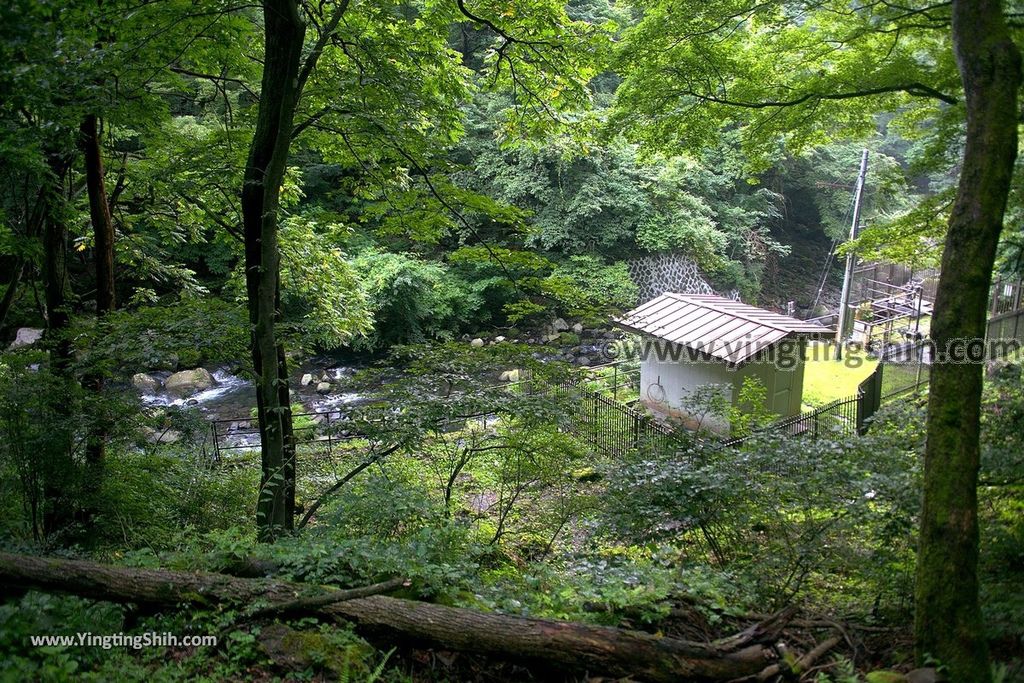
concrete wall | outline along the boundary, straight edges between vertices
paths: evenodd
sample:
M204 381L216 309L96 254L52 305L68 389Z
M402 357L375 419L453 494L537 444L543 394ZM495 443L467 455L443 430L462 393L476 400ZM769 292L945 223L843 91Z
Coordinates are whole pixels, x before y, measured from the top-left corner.
M758 379L766 389L767 396L766 407L769 412L782 416L800 414L802 406L803 362L797 362L791 370L780 369L771 360L755 359L733 370L723 362L711 359L694 359L683 349L665 342L656 342L662 352L655 353L652 343L651 353L641 364L641 400L648 407L665 415L680 420L689 428L703 427L727 435L730 428L722 415L701 415L685 403L700 386L714 384L722 386L723 393L734 406L745 378L750 377Z

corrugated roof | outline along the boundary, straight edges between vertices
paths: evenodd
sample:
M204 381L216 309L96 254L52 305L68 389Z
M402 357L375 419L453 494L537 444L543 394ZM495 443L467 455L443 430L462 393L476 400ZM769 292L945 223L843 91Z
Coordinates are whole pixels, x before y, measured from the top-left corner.
M785 338L819 336L831 334L830 330L816 323L810 323L718 296L689 294L666 293L630 311L614 321L619 327L685 346L732 364L740 364L750 359L760 351Z

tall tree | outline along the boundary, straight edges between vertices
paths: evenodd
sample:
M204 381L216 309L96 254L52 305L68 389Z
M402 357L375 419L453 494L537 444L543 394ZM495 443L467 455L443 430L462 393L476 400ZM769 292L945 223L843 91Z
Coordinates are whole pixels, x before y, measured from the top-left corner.
M96 256L96 313L101 316L113 310L116 305L114 266L114 230L105 182L98 118L95 114L89 114L84 117L80 127L80 145L83 156L90 213Z
M96 315L102 317L114 310L116 303L114 265L114 229L105 184L98 118L95 114L88 114L83 118L79 131L79 144L83 157L90 215L94 241L96 281ZM103 415L98 415L87 441L86 459L94 469L102 463L105 457L107 436L107 429ZM103 392L104 379L100 373L92 372L83 380L83 384L98 394ZM94 472L94 482L98 479L98 473Z
M281 530L292 529L294 513L295 454L285 352L275 330L279 317L280 289L280 256L277 234L281 192L291 140L294 117L300 92L299 73L305 30L297 0L264 0L263 7L265 51L261 92L256 125L244 174L241 203L245 246L245 269L250 323L252 327L252 361L256 379L258 416L261 439L262 476L257 506L257 521L261 539L272 540Z
M70 157L51 150L47 155L49 172L43 233L43 272L46 313L46 340L50 348L52 366L60 379L71 383L72 348L68 333L70 322L70 287L67 265L67 249L68 235L65 186L70 165ZM65 505L63 488L67 480L67 471L73 467L70 456L73 451L69 430L65 447L57 450L67 459L64 463L48 462L43 471L43 530L46 535L61 530L70 520L72 511ZM70 417L65 397L55 397L56 413L59 420L66 420Z
M551 128L556 111L587 98L588 54L571 48L573 42L595 33L568 20L562 1L538 0L506 7L500 12L504 27L470 9L463 0L412 5L404 2L350 3L344 0L313 5L287 0L263 1L265 56L256 126L243 178L242 203L246 277L262 446L263 474L257 514L261 539L270 540L281 530L291 528L294 505L295 449L292 434L284 348L274 324L280 321L280 262L277 231L281 216L281 189L291 142L302 133L325 161L346 163L370 177L418 175L442 208L454 214L453 199L442 198L445 188L430 175L430 161L457 140L463 130L458 105L467 95L471 74L463 68L458 54L447 46L452 24L463 19L487 28L495 41L493 85L529 91L520 101L528 110L544 111L544 117L509 117L511 125L526 123L525 130ZM546 105L532 93L557 91L557 103ZM304 47L307 18L313 39Z
M914 128L926 121L939 157L959 148L966 114L966 135L957 195L949 221L931 336L940 350L954 344L962 354L968 341L984 337L986 304L1017 148L1017 91L1021 80L1019 54L1004 20L1000 0L955 0L951 3L871 3L857 8L843 2L728 2L711 5L694 0L683 3L655 0L646 3L643 19L627 35L620 64L625 77L614 119L651 147L708 143L726 126L738 128L754 161L766 159L782 140L794 151L831 137L874 133L879 112L897 112L896 121ZM915 626L918 655L940 659L955 681L988 681L990 676L978 600L978 543L977 496L982 366L938 356L932 371L918 565Z
M931 329L936 348L962 353L985 336L988 295L1017 152L1017 92L1021 82L1021 54L1009 35L999 0L953 0L952 36L966 103L967 134L957 194L949 222ZM978 601L978 516L977 497L982 366L977 362L958 362L963 356L934 364L931 374L925 459L924 496L917 563L915 633L919 658L930 654L948 667L953 680L969 683L990 681L985 632Z

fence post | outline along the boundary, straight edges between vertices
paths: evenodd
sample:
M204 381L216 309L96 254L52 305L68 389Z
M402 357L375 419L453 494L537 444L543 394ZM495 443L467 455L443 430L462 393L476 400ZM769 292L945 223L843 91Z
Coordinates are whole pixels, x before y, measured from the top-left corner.
M866 404L867 393L858 388L858 392L855 403L855 428L856 434L860 435L864 433L863 425L866 418L867 409Z
M924 362L924 346L923 342L917 341L917 363L914 392L920 390L922 373Z
M867 431L866 423L869 418L873 416L881 404L882 377L884 372L884 361L878 364L872 374L859 385L856 406L856 430L858 435L863 435Z
M217 423L215 420L211 423L213 440L214 462L219 463L221 458L220 455L220 451L219 436L217 428Z
M328 460L333 464L333 446L332 437L331 418L331 414L329 411L326 416L326 425L328 440Z

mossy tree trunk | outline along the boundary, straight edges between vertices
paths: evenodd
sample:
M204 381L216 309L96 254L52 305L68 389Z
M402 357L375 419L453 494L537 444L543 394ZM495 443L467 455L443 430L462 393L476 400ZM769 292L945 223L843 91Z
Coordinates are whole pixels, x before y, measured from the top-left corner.
M965 92L967 115L966 143L957 196L950 217L931 331L938 353L951 348L962 354L968 341L984 338L988 294L1017 148L1017 92L1021 77L1020 56L1008 33L999 0L954 0L952 7L954 48ZM963 683L990 681L986 641L978 599L978 526L977 489L979 462L979 432L983 369L979 362L963 363L940 357L932 369L925 459L924 494L917 565L915 633L918 657L933 656L949 669L951 679Z
M726 681L752 676L778 662L777 641L793 611L785 611L731 637L712 643L693 642L671 637L603 626L534 618L525 618L376 595L333 602L327 601L361 592L356 590L347 595L331 588L266 579L246 579L201 572L127 568L84 561L0 553L0 582L4 585L64 592L102 600L178 608L186 605L208 608L233 604L245 609L260 601L268 605L250 614L270 617L297 604L296 596L307 603L306 612L326 620L352 621L364 632L384 635L397 643L436 645L446 649L479 653L540 665L539 670L609 675L618 678L665 682Z
M82 120L79 133L79 145L83 154L87 189L94 240L96 287L96 311L99 318L114 310L116 305L114 266L114 228L105 183L98 119L95 114L87 114ZM105 458L108 427L106 417L101 414L96 416L86 444L86 458L90 466L91 486L98 489L101 466ZM104 379L99 371L88 374L83 380L83 385L97 394L103 393Z
M256 126L245 170L241 199L244 229L246 278L250 324L252 329L251 350L257 390L257 403L262 455L262 474L257 506L257 523L262 540L271 541L280 531L292 529L294 512L295 455L285 353L274 327L279 319L280 255L278 245L278 222L281 188L286 168L296 107L300 90L298 79L305 29L296 0L263 0L265 40L264 70Z

